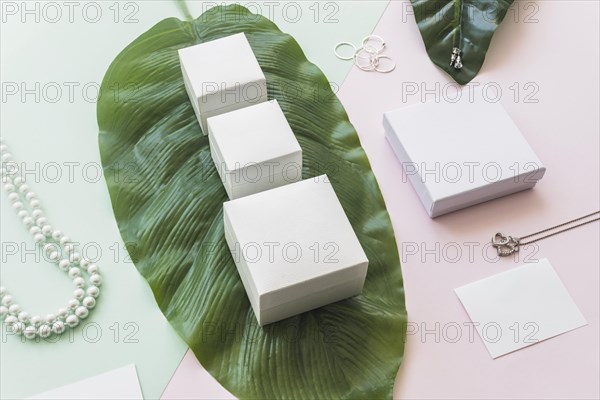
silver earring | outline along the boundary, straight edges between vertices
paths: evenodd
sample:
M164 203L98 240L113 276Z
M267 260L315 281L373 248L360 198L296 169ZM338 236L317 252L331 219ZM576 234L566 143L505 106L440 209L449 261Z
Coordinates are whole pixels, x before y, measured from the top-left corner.
M355 45L349 42L341 42L336 45L334 49L334 53L336 57L342 60L351 60L355 58L355 55L357 51ZM352 54L349 56L342 56L342 55L338 53L338 49L343 46L350 46L352 49Z
M334 53L337 58L343 60L353 60L355 66L363 71L375 71L381 73L387 73L391 72L396 68L396 64L392 58L388 56L380 54L384 51L386 44L383 38L377 35L368 35L362 41L362 46L358 48L353 44L349 42L339 42L334 48ZM339 49L344 46L350 46L354 51L352 55L343 55L339 53ZM386 62L387 66L380 65L380 60L382 59L390 60Z
M458 48L454 47L452 51L451 57L450 66L457 70L460 70L463 66L461 58L462 51Z
M375 35L368 35L363 39L362 44L363 48L366 48L369 41L374 41L379 43L380 44L376 47L375 47L369 46L374 49L375 53L379 54L380 53L385 49L386 44L384 40L381 36Z

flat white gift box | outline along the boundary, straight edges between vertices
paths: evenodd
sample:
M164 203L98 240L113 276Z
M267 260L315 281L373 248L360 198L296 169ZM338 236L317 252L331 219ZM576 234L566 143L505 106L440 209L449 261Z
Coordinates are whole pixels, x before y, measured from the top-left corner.
M406 107L385 113L383 122L387 139L402 164L406 176L411 182L427 212L431 218L503 196L534 187L545 173L545 168L510 117L501 105L483 100L475 101L465 99L454 103L427 102Z
M264 325L350 297L361 293L368 268L368 260L338 199L328 178L324 175L224 203L224 220L225 236L251 304L260 325Z
M302 150L277 100L273 100L210 118L207 122L211 154L230 200L300 181L302 176Z
M262 102L267 100L267 90L266 79L244 33L240 33L212 41L203 43L178 50L185 87L203 132L207 136L206 125L206 118Z

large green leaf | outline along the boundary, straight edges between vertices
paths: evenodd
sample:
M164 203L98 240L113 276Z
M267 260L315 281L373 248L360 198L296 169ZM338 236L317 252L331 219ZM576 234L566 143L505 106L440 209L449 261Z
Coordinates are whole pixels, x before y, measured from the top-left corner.
M118 227L139 272L148 280L160 308L206 369L234 395L244 398L391 398L396 374L403 356L406 316L403 285L396 242L385 204L367 158L346 113L322 72L308 61L296 41L269 21L239 6L216 7L190 23L171 18L159 23L128 46L113 62L105 76L98 106L99 139L102 161ZM261 328L257 323L224 238L222 206L227 197L210 157L208 139L202 134L185 91L177 54L177 49L244 31L267 77L270 98L277 98L303 149L304 179L327 172L370 261L364 294Z
M493 35L514 0L411 0L415 17L429 56L434 63L449 74L460 84L466 84L476 76L482 66ZM453 47L462 50L462 69L456 69L450 64Z

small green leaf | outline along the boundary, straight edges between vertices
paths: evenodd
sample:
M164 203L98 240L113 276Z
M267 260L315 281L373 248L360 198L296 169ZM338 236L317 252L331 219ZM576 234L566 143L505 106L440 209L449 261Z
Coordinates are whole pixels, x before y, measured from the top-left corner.
M416 20L426 47L428 55L435 64L449 74L460 84L465 84L471 81L477 74L482 66L493 35L497 28L504 18L514 0L411 0ZM462 68L457 69L450 65L453 47L461 50Z
M124 49L106 72L98 105L99 141L102 162L118 227L136 266L148 282L163 313L194 352L204 367L226 388L240 398L272 399L277 398L391 398L395 379L403 355L406 321L403 284L396 242L385 204L368 160L345 111L322 72L306 58L296 41L268 20L236 5L214 8L193 21L163 20ZM277 98L302 148L305 178L327 173L371 263L363 294L262 328L257 323L224 238L222 203L228 199L210 156L208 140L201 132L184 87L176 50L244 31L267 78L270 98Z

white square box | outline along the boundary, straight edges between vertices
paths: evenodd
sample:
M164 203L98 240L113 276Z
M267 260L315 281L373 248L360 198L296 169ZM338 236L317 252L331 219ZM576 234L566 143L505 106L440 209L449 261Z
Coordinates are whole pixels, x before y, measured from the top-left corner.
M240 33L212 41L184 48L179 50L179 56L185 87L203 132L207 136L206 119L213 116L263 102L267 100L267 90L266 79L244 33Z
M302 150L278 102L274 100L209 118L207 124L212 157L230 199L234 199L299 181L302 177Z
M361 293L368 268L368 260L338 199L327 177L324 175L224 203L224 220L225 236L253 309L260 325L271 323Z
M499 103L491 103L483 100L472 101L466 99L453 103L429 102L410 106L385 113L383 122L387 138L430 217L434 217L516 192L531 188L541 179L545 172L545 168L510 117Z

